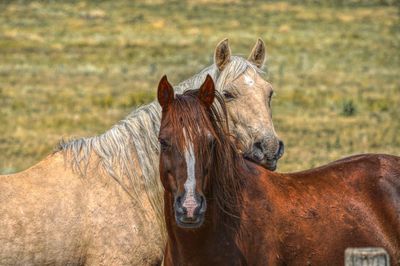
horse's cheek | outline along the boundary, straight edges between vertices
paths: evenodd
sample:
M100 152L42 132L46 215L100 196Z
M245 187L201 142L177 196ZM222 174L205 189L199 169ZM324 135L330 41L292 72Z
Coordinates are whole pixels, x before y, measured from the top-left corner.
M175 177L169 173L167 173L167 179L168 183L167 188L168 186L167 190L170 192L175 194L178 189Z
M203 192L209 192L206 190L208 190L210 186L209 187L208 181L209 183L209 174L205 174L204 177L203 181L202 182L202 188Z
M159 167L160 173L160 178L165 190L172 192L173 188L175 185L175 181L171 177L170 170L169 166L171 165L170 159L169 161L168 156L164 156L166 155L162 153L160 156L160 163Z

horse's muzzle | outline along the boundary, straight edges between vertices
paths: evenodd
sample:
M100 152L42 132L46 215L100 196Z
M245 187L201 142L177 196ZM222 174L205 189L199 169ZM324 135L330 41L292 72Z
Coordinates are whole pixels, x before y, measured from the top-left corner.
M201 226L204 220L204 216L206 209L206 198L202 195L199 195L192 198L194 199L188 199L182 200L184 197L180 196L175 197L174 208L176 221L178 226L184 228L197 228Z
M272 171L276 170L277 166L277 161L283 156L284 152L284 144L280 139L278 142L278 147L274 155L269 155L268 146L263 144L262 142L255 142L253 145L251 152L247 153L244 154L244 157L249 160L254 162L255 163L263 166Z

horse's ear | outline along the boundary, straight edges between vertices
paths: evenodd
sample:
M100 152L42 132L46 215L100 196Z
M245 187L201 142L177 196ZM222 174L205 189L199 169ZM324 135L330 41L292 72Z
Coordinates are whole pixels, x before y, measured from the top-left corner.
M214 61L219 70L222 71L230 61L231 57L231 51L229 46L228 39L225 39L221 41L216 47L214 55Z
M253 48L248 59L248 60L259 68L262 68L264 64L266 56L266 52L265 45L262 39L260 38L258 38L257 42Z
M174 91L172 85L168 82L167 77L165 74L161 79L158 86L158 90L157 94L158 98L158 101L163 109L165 109L173 102L174 98Z
M215 94L215 86L213 80L208 74L204 82L201 86L199 92L199 96L198 96L201 102L208 108L211 106L214 100Z

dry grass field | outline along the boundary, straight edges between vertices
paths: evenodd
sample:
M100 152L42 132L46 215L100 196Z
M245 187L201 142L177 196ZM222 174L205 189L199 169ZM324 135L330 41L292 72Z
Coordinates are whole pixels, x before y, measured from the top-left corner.
M274 86L276 93L273 102L274 121L277 132L286 144L286 152L279 165L279 171L295 171L319 165L354 153L381 152L400 155L400 32L399 7L392 1L307 1L274 2L229 0L159 1L9 1L1 0L0 5L0 174L23 170L34 164L51 152L61 138L95 135L105 131L126 115L136 106L153 100L159 78L166 72L173 83L178 83L211 64L213 49L220 39L228 37L234 54L247 56L257 37L262 37L267 46L268 60L266 67L266 77Z

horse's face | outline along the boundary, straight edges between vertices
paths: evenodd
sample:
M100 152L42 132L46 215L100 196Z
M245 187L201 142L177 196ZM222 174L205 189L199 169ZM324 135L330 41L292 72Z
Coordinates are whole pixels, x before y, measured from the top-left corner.
M177 225L184 228L198 228L203 222L206 209L206 200L202 190L206 185L204 181L207 179L207 173L205 173L198 163L195 155L198 148L186 138L183 143L183 148L179 148L179 146L174 144L174 141L166 137L167 130L160 134L161 153L160 158L160 170L162 182L165 189L170 193L172 193L174 201L173 206L175 218ZM182 134L185 134L185 128L182 128Z
M161 147L160 156L160 177L165 190L173 195L173 206L176 223L179 227L188 228L196 228L201 226L204 220L204 215L206 211L206 200L203 191L207 190L207 184L208 174L206 169L212 158L205 159L203 155L208 153L212 148L214 137L211 124L205 117L206 111L212 104L214 97L214 85L211 77L207 76L206 80L200 89L198 98L204 104L197 104L197 109L192 109L192 114L184 114L179 108L180 102L175 102L173 89L164 76L160 83L158 90L158 100L163 109L159 137ZM202 158L201 163L198 158Z
M243 152L246 158L251 160L258 164L262 165L271 170L275 170L278 161L284 153L284 144L278 137L275 131L272 120L271 103L271 98L273 94L273 89L270 83L264 80L259 73L264 63L265 57L265 47L263 41L259 39L254 47L248 60L254 65L254 68L249 68L241 75L234 80L228 80L224 89L223 94L226 104L228 112L230 129L237 147ZM230 50L226 39L217 46L215 54L215 62L221 71L225 69L229 63L230 57Z
M245 157L272 170L276 169L277 162L283 154L284 150L284 143L278 138L273 125L271 111L271 100L273 93L272 85L267 82L255 71L248 69L245 73L235 80L229 92L223 93L226 99L230 126L231 131L235 138L235 143L244 153Z

